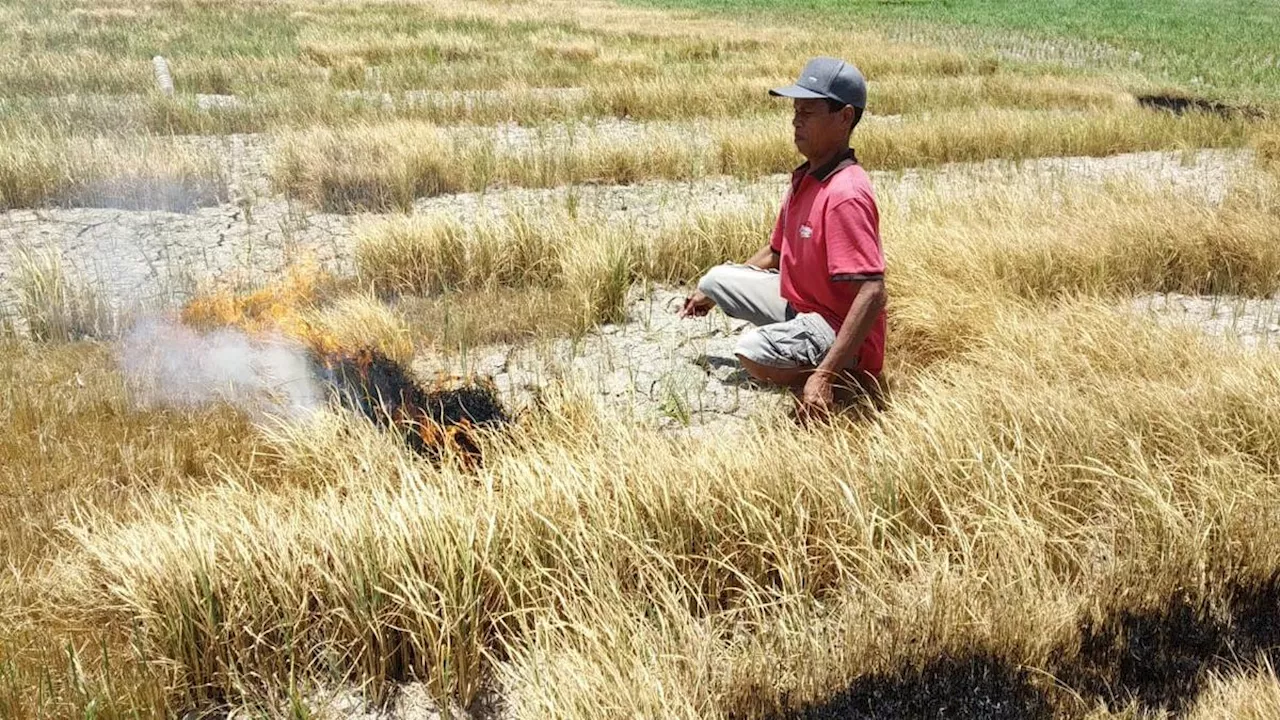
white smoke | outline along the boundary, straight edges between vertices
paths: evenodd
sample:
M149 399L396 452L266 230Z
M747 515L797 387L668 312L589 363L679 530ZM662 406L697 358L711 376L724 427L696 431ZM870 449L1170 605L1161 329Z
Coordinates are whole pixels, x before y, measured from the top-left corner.
M144 407L167 406L188 407L217 402L233 404L258 419L269 416L295 419L308 415L323 405L324 394L312 374L304 349L279 337L256 339L230 329L201 334L171 319L154 317L140 320L121 340L119 348L120 366L136 401Z

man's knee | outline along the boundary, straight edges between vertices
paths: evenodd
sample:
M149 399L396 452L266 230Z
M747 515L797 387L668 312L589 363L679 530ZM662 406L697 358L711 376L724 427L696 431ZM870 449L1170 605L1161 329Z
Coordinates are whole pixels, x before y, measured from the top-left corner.
M756 364L778 369L814 368L823 360L834 338L834 332L829 329L824 320L803 316L799 316L791 320L763 326L742 334L735 347L735 354L751 360Z
M724 291L732 266L725 264L714 267L707 271L698 282L697 289L720 306L725 295Z
M812 365L797 357L784 346L779 344L775 325L748 331L739 337L734 350L735 354L749 375L757 380L786 385L792 383L799 374L811 368Z

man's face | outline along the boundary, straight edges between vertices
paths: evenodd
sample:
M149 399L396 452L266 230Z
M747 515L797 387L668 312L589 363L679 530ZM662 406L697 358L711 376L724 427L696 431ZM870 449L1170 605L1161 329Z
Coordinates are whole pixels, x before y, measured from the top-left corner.
M821 157L841 145L847 143L847 124L849 120L845 118L849 108L834 112L830 112L826 99L795 99L793 122L795 144L800 153L807 158Z

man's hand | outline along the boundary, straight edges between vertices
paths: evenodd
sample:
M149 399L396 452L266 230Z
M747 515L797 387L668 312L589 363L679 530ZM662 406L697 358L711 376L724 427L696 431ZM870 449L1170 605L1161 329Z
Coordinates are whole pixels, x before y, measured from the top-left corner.
M678 313L680 318L693 317L697 317L706 315L714 305L714 302L699 290L695 290L691 296L686 299L685 303Z
M833 389L835 373L822 370L816 370L806 379L801 395L798 416L805 420L819 420L826 417L830 412L833 402Z

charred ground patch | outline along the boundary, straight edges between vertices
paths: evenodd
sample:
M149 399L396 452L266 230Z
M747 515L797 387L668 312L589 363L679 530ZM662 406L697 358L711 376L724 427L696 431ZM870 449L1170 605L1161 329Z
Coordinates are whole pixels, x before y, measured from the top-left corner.
M471 383L452 387L422 388L401 365L377 351L365 349L353 353L312 359L316 374L327 383L338 402L355 410L385 429L399 432L408 446L418 453L434 460L440 459L444 447L452 447L473 463L480 463L481 452L476 433L483 428L501 425L509 420L494 389L488 384Z
M1280 627L1276 622L1280 605L1280 578L1272 576L1263 580L1232 585L1220 601L1193 598L1189 593L1177 593L1146 609L1120 609L1098 620L1083 620L1080 627L1080 646L1071 658L1064 656L1054 674L1083 697L1099 699L1115 710L1134 701L1144 708L1182 712L1191 706L1212 673L1229 673L1249 668L1261 658L1273 659L1280 644Z
M1140 106L1149 109L1166 111L1178 115L1194 112L1213 114L1225 118L1264 119L1267 113L1257 107L1232 105L1200 98L1168 94L1145 94L1136 96L1136 100Z
M1079 718L1102 704L1116 712L1134 703L1143 711L1167 711L1180 716L1191 708L1211 676L1250 672L1259 662L1280 660L1280 575L1231 584L1219 597L1203 598L1181 591L1142 607L1118 607L1100 617L1081 617L1077 642L1065 643L1051 651L1046 668L1028 667L1007 656L981 649L962 655L939 655L919 664L904 664L899 670L865 675L821 702L777 712L769 717L814 720L857 718L871 720L931 717L1036 720L1043 718ZM779 704L788 707L785 695Z
M865 676L823 702L806 706L795 711L776 714L775 718L797 718L805 720L833 720L837 718L856 718L870 720L896 720L902 718L935 718L1003 720L1039 720L1053 717L1053 707L1047 694L1034 683L1031 671L995 654L979 652L962 656L938 656L918 666L907 666L897 672L879 673Z

